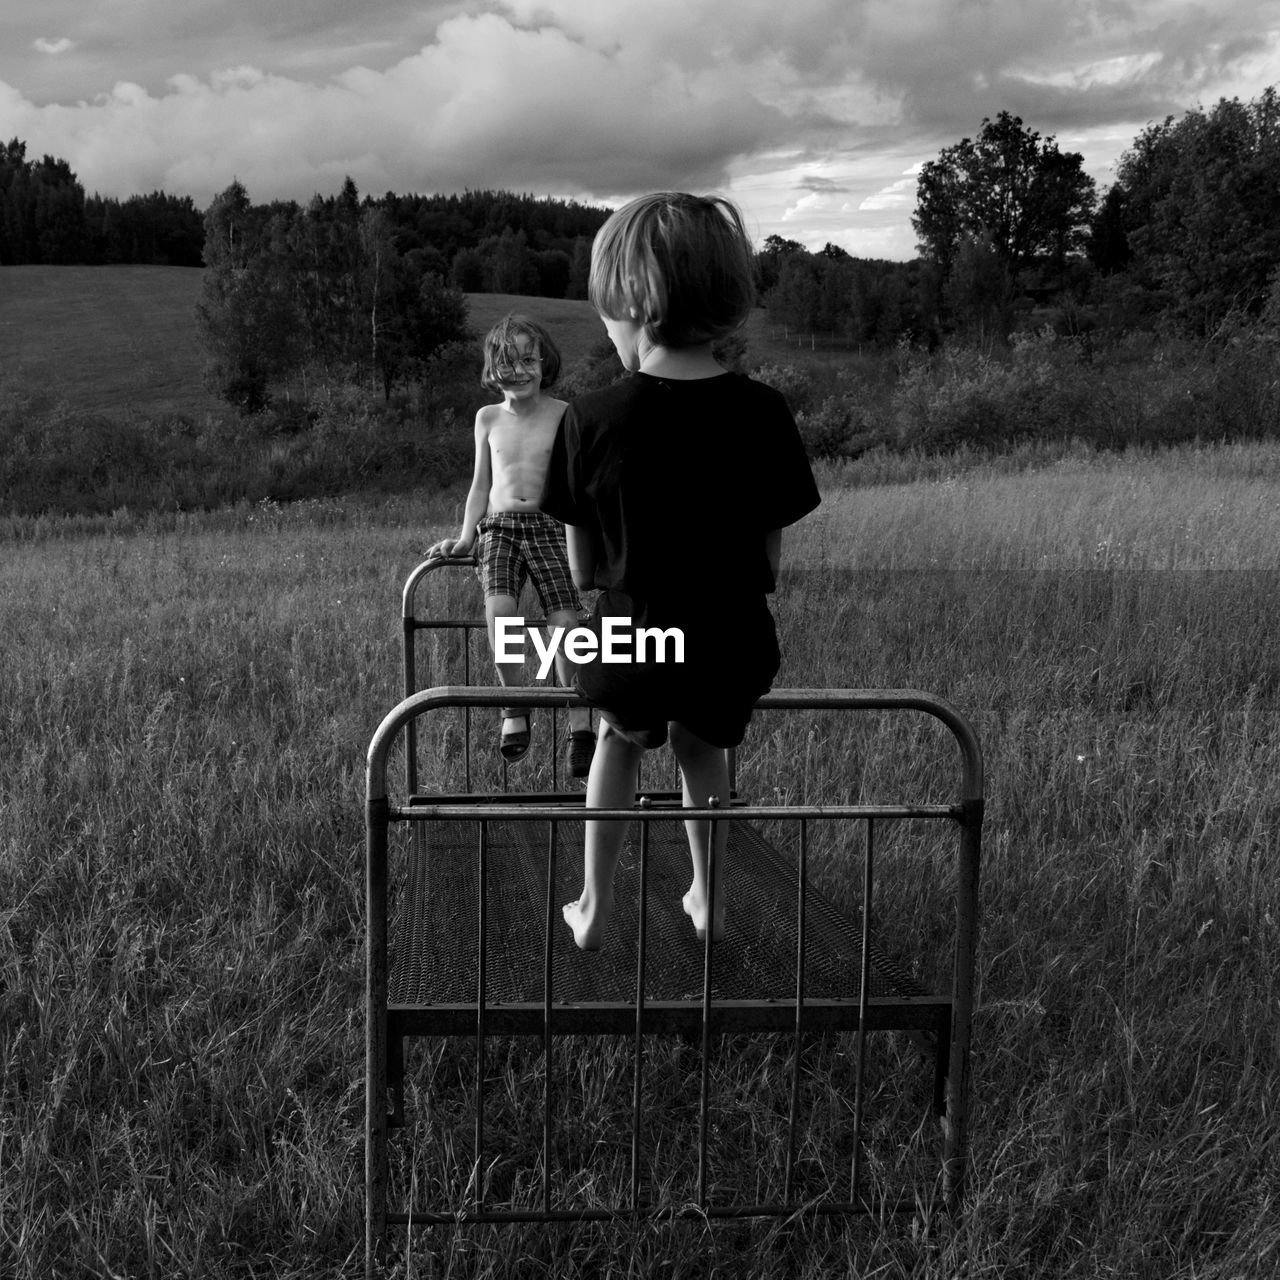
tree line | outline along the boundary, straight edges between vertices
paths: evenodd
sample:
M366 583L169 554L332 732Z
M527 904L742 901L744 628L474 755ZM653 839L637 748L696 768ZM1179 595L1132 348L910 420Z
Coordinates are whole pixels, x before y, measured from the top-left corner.
M66 161L45 154L40 160L28 160L25 143L15 137L0 147L0 265L139 263L196 267L202 264L203 216L190 197L169 195L158 191L121 200L96 194L88 196Z
M415 255L425 268L467 292L505 292L560 297L585 297L591 239L610 211L576 202L488 189L446 195L390 193L362 204L379 208L402 256ZM67 161L51 156L29 160L26 143L15 137L0 148L0 265L139 263L204 266L205 214L189 197L158 192L121 199L87 195ZM283 211L303 212L297 202L277 202L262 207L265 218Z
M799 334L824 333L855 344L885 345L904 339L933 346L949 336L985 343L1004 340L1023 314L1045 307L1064 332L1161 326L1205 337L1234 315L1247 322L1261 315L1280 280L1280 96L1270 87L1251 103L1225 99L1146 128L1120 159L1115 182L1100 199L1078 153L1064 152L1007 111L984 121L975 139L964 138L921 167L913 219L921 257L908 264L857 260L830 243L816 253L780 236L769 236L760 255L762 289L774 320Z

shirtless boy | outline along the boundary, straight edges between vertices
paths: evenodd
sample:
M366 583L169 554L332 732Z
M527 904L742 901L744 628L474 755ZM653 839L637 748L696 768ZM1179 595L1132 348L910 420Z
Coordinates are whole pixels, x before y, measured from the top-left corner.
M526 578L533 580L549 626L570 629L578 624L582 605L566 560L564 527L540 509L550 452L567 403L545 393L559 375L560 355L551 337L539 323L523 316L508 315L485 336L482 385L503 395L502 402L480 408L475 420L475 465L458 538L434 543L428 554L466 556L476 547L490 644L495 654L498 619L520 619L519 600ZM569 773L575 778L588 775L594 747L590 708L570 707ZM503 707L500 749L505 759L516 761L527 752L531 734L530 708L521 706ZM506 686L524 685L524 664L494 661L500 683ZM554 657L561 684L572 688L575 668L560 648Z

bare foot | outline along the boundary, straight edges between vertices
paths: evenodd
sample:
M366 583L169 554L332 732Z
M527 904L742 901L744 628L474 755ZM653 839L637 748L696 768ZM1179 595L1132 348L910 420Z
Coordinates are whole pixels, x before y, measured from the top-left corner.
M706 904L699 899L691 888L683 897L682 904L685 914L689 916L694 925L698 941L705 941L706 935L707 912ZM725 909L722 901L716 901L712 930L712 941L717 942L723 939L725 932Z
M590 951L599 950L603 944L613 903L611 899L598 903L594 911L587 910L582 899L563 905L562 912L565 921L573 932L575 942L579 949Z

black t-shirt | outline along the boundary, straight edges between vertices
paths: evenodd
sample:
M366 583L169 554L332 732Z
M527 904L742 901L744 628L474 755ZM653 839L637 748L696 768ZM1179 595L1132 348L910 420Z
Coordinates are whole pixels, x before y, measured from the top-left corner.
M590 528L597 547L596 586L632 597L638 614L654 622L698 608L698 601L759 598L774 589L766 551L767 532L797 522L821 501L795 423L782 395L764 384L733 372L698 380L665 379L638 372L620 383L582 396L569 405L556 435L541 508L562 523Z

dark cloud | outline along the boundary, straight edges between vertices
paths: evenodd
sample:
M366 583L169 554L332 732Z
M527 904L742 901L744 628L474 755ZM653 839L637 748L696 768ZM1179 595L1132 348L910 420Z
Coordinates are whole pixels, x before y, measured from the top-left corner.
M809 175L802 176L796 186L803 190L823 194L830 194L846 192L850 189L848 186L830 179Z
M608 200L653 187L729 188L749 194L755 226L820 243L869 237L881 252L911 252L905 174L1004 109L1101 170L1145 124L1224 94L1256 95L1269 68L1280 81L1280 0L946 0L698 0L401 0L94 0L47 0L6 16L0 47L0 133L69 159L88 188L118 195L161 187L206 199L238 175L261 200L333 190L349 173L364 190L444 190L490 185Z

